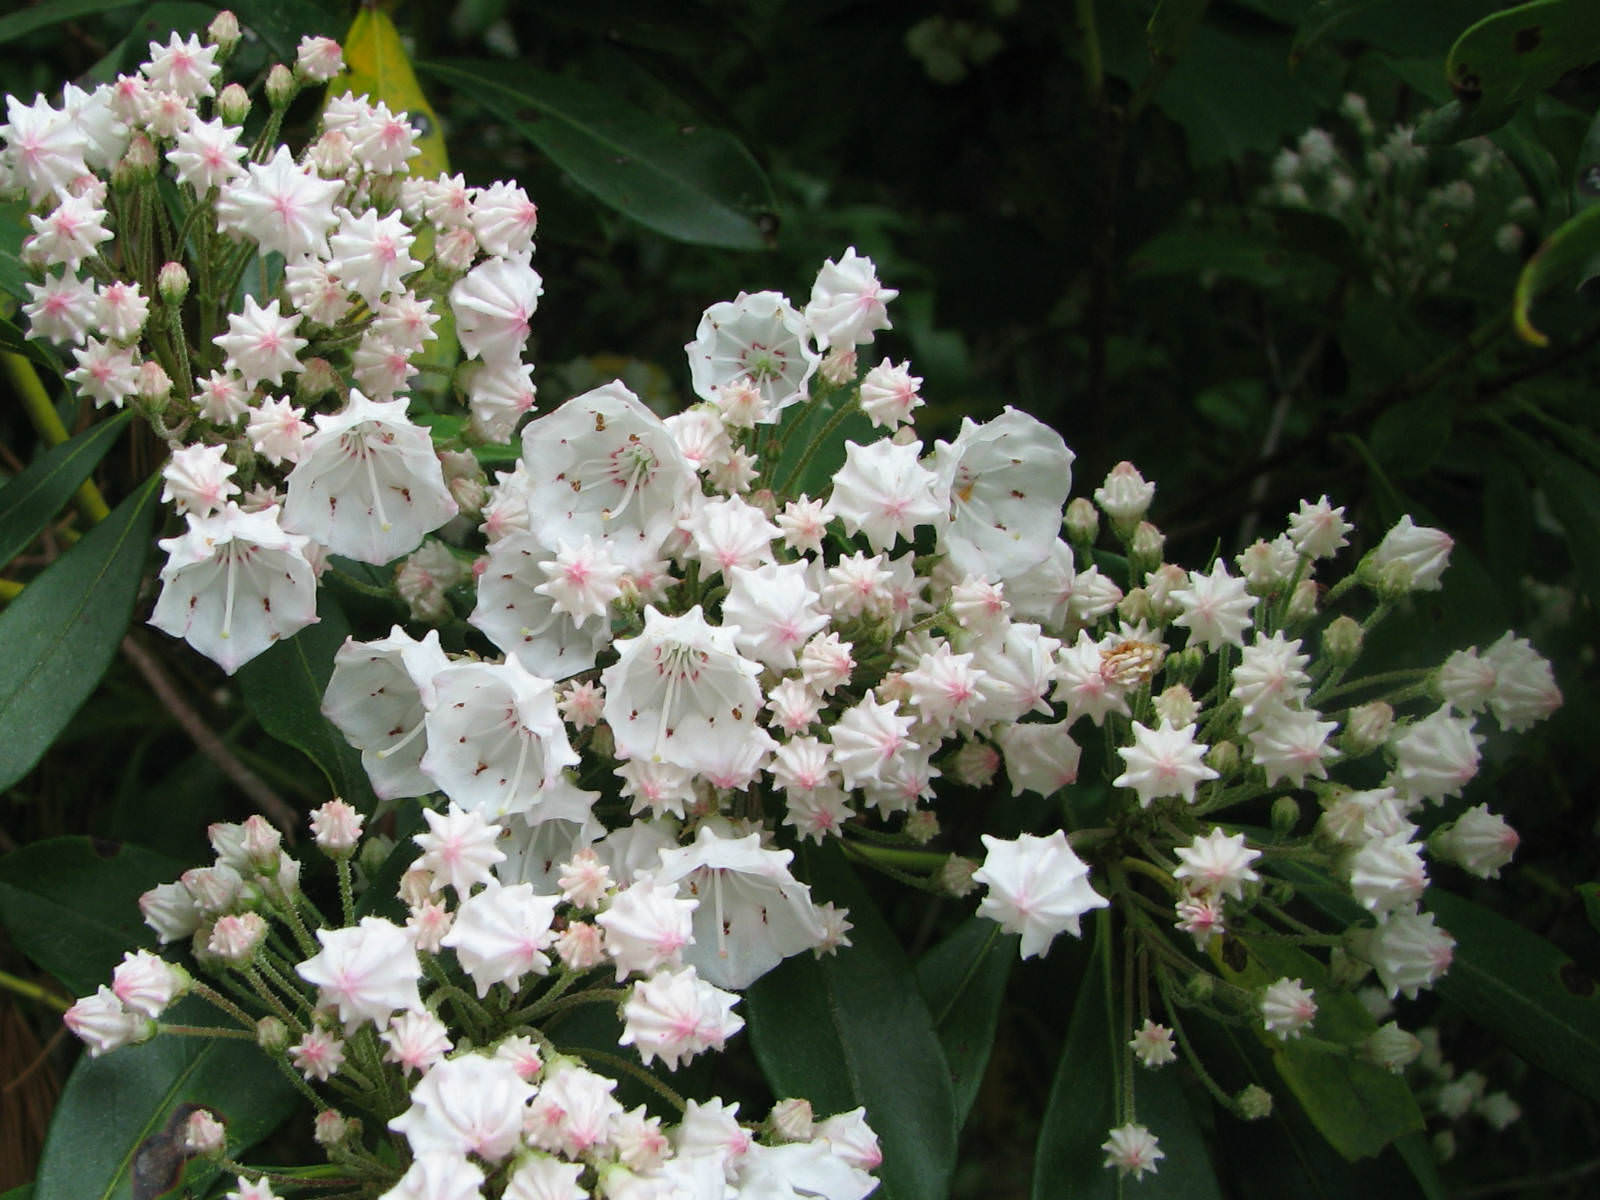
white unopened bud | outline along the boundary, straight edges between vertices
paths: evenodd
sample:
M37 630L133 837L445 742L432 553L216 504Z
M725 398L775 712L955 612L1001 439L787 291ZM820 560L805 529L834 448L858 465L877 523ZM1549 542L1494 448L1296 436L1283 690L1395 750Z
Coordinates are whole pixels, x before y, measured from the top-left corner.
M228 962L235 964L244 964L254 957L255 952L266 936L267 928L265 920L257 913L247 912L240 914L231 914L219 918L212 930L207 946L209 951Z
M140 364L138 382L138 395L148 402L154 403L164 400L170 396L172 389L172 381L160 363L154 360L147 360Z
M1099 514L1093 503L1086 498L1079 496L1070 501L1065 512L1065 525L1069 539L1075 547L1085 548L1093 545L1098 535L1099 527Z
M1398 1024L1391 1021L1372 1033L1362 1045L1362 1055L1375 1064L1397 1074L1417 1059L1422 1051L1422 1042L1414 1035L1400 1028Z
M251 100L245 89L237 83L231 83L223 89L216 102L216 112L225 124L234 126L243 125L251 109Z
M972 877L979 865L975 861L952 854L941 866L937 875L938 884L945 893L957 898L965 897L975 889Z
M289 68L280 63L273 66L268 74L265 89L269 102L274 109L281 110L287 107L299 90L300 85Z
M201 1157L220 1157L226 1145L226 1131L224 1126L211 1111L203 1108L191 1112L184 1126L184 1149L188 1155Z
M779 1101L773 1108L769 1117L768 1124L775 1141L792 1142L807 1142L812 1138L814 1131L814 1118L811 1104L803 1098L792 1098Z
M310 822L314 840L319 848L332 857L347 857L359 842L362 831L362 817L356 809L341 799L336 798L327 802L312 812Z
M158 275L157 290L163 301L170 306L175 307L182 304L188 293L190 286L190 276L181 262L171 261L163 265Z
M1387 741L1394 724L1394 709L1384 701L1372 701L1349 710L1344 737L1346 743L1354 753L1362 753L1375 748Z

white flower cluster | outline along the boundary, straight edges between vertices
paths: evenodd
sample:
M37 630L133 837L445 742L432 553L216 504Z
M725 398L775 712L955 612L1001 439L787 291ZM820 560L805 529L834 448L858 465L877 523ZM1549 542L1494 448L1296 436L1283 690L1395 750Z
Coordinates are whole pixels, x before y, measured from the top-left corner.
M815 1122L805 1101L785 1100L768 1120L769 1142L737 1121L737 1103L690 1101L675 1124L613 1098L617 1079L586 1064L581 1049L564 1053L543 1026L573 1004L608 1002L620 1013L620 1045L671 1070L739 1033L738 997L711 982L772 952L761 945L768 937L809 939L816 912L786 869L788 853L760 849L757 837L718 839L702 826L701 844L663 857L656 872L632 869L638 851L624 836L604 840L549 868L539 847L467 810L426 811L428 830L414 838L420 853L398 888L409 915L405 925L371 914L355 921L348 888L363 824L353 808L335 799L311 815L315 841L339 864L346 911L342 926L325 926L298 886L299 864L282 850L278 832L261 818L209 829L217 861L146 893L140 907L163 944L187 941L203 974L227 978L221 990L258 997L261 1018L148 950L129 953L108 986L73 1006L65 1020L95 1056L155 1035L166 1010L184 995L199 995L254 1035L262 1049L351 1109L380 1113L395 1090L409 1102L386 1126L406 1139L413 1159L402 1169L336 1151L359 1138L356 1124L329 1107L318 1114L317 1136L338 1162L393 1200L476 1196L490 1174L501 1174L506 1197L765 1197L773 1178L785 1178L802 1194L858 1200L872 1191L881 1154L861 1109ZM223 1129L208 1115L189 1130L192 1153L221 1152ZM271 1197L270 1182L240 1180L240 1196Z

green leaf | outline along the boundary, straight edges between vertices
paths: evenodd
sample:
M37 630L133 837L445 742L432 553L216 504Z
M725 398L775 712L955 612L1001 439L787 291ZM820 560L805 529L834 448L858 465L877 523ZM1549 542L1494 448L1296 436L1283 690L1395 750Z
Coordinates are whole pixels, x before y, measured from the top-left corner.
M124 412L94 426L63 444L53 448L0 489L0 563L6 563L29 544L57 513L67 504L78 487L103 457L131 418L132 413Z
M1403 1079L1369 1062L1297 1039L1284 1042L1263 1031L1261 1038L1272 1050L1274 1066L1314 1126L1347 1160L1375 1155L1400 1136L1423 1129L1423 1118L1414 1096ZM1315 992L1319 1006L1313 1030L1317 1040L1355 1049L1377 1028L1375 1021L1354 994L1334 986L1321 962L1292 944L1251 942L1241 937L1234 945L1243 947L1249 956L1243 968L1236 971L1219 955L1219 967L1228 981L1255 990L1284 977L1298 978Z
M1160 1170L1132 1184L1104 1166L1103 1144L1110 1128L1123 1123L1117 1113L1114 1062L1128 1060L1108 1002L1106 963L1109 921L1097 914L1091 950L1074 999L1067 1035L1041 1123L1035 1158L1031 1200L1116 1200L1124 1195L1141 1200L1220 1200L1221 1194L1198 1121L1183 1088L1183 1068L1171 1067L1159 1071L1135 1070L1134 1117L1155 1135L1166 1158Z
M1175 60L1183 51L1193 30L1204 15L1210 0L1159 0L1147 26L1147 42L1153 60Z
M19 300L26 300L28 296L25 284L32 279L32 272L21 263L20 246L29 227L26 218L27 208L23 205L15 202L0 204L0 290Z
M903 950L837 846L801 847L800 856L816 898L848 905L853 947L819 961L810 954L792 956L746 991L744 1008L752 1045L765 1076L777 1096L806 1096L820 1113L842 1112L864 1104L883 1147L884 1161L879 1171L885 1200L937 1200L945 1196L955 1156L956 1122L949 1075L930 1013Z
M136 0L50 0L0 18L0 43L7 42L41 29L83 16L93 15L131 6Z
M293 1108L298 1094L252 1042L165 1036L95 1058L83 1055L66 1083L46 1138L33 1200L150 1200L169 1193L181 1181L198 1196L217 1169L205 1161L186 1163L182 1149L184 1119L197 1106L212 1110L226 1124L229 1156L236 1156L271 1132ZM172 1020L202 1021L210 1010L195 999L172 1010Z
M771 477L787 495L822 495L829 489L830 481L847 459L846 442L853 441L864 445L873 438L872 423L859 408L854 387L836 389L815 403L802 402L791 406L782 416L778 434L778 453ZM833 427L826 440L811 448L831 423Z
M1194 276L1204 284L1212 277L1236 279L1263 289L1277 289L1292 283L1314 283L1332 278L1334 273L1312 256L1287 250L1269 235L1238 230L1220 230L1185 227L1166 230L1144 244L1129 259L1130 272L1136 277Z
M54 353L38 341L30 339L22 329L8 319L0 318L0 349L21 356L42 369L49 375L59 378L63 375L62 368Z
M1565 73L1600 58L1600 8L1590 0L1533 0L1482 19L1465 31L1451 49L1445 62L1446 76L1463 104L1509 107L1558 81Z
M1548 238L1524 265L1514 290L1513 301L1513 322L1517 332L1527 342L1542 347L1549 345L1549 338L1531 324L1529 313L1534 299L1558 285L1575 280L1579 287L1600 271L1600 205L1591 205L1566 221Z
M1589 882L1580 885L1575 889L1581 898L1585 912L1590 924L1596 931L1600 931L1600 882Z
M1600 1100L1600 991L1593 976L1548 941L1484 907L1436 887L1429 890L1424 904L1457 942L1451 966L1435 985L1437 995L1498 1035L1512 1052L1594 1100Z
M7 789L28 773L95 687L107 669L128 624L148 551L160 477L158 473L129 496L104 520L37 577L0 614L0 790Z
M1542 442L1537 442L1517 431L1508 429L1508 440L1541 492L1566 535L1566 545L1580 584L1593 604L1600 604L1600 476ZM1589 211L1600 213L1599 208Z
M676 124L636 109L606 90L568 78L531 70L526 64L463 60L417 64L421 71L450 84L524 135L576 183L605 203L659 233L684 242L740 249L762 249L768 243L756 216L769 213L776 206L767 177L742 144L724 131Z
M1013 963L1017 960L1019 936L1000 933L999 926L986 918L972 917L916 963L917 982L933 1016L951 1078L957 1125L964 1125L978 1093L990 1057L1002 1000Z
M1596 112L1582 142L1574 165L1573 188L1575 211L1581 211L1600 204L1600 112Z
M325 587L318 591L318 622L279 642L240 668L236 676L244 701L270 735L302 751L321 771L334 793L369 814L376 802L359 754L321 713L322 699L333 669L334 655L351 631L342 609Z
M258 34L274 60L293 63L300 37L317 34L335 36L339 31L325 4L313 3L309 0L230 0L226 6L234 11L243 25Z
M154 934L143 922L137 902L140 895L155 885L176 879L185 866L139 846L83 837L60 837L29 844L0 859L0 922L21 951L76 995L90 994L108 978L126 950L155 946Z

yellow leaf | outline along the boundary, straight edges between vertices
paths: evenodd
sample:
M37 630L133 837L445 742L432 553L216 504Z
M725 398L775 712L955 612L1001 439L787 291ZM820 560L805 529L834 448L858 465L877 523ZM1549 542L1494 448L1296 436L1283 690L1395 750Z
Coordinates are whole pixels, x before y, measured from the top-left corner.
M329 83L328 99L350 92L356 95L366 94L372 103L384 102L393 112L405 111L421 134L417 140L422 152L409 162L411 175L428 179L448 171L448 157L438 118L419 85L396 28L388 14L374 7L362 6L343 41L346 71Z

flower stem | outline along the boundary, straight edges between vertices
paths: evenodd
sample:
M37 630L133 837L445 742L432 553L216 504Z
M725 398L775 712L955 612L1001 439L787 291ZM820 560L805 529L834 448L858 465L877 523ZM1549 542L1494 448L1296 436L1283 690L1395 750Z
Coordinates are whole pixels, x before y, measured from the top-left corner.
M0 987L60 1012L66 1012L71 1006L71 1002L38 984L0 970Z
M68 441L70 434L59 417L33 364L21 355L4 350L0 355L0 364L35 429L50 445L58 445ZM86 478L75 492L75 502L79 510L90 523L97 523L109 516L109 508L92 480Z

